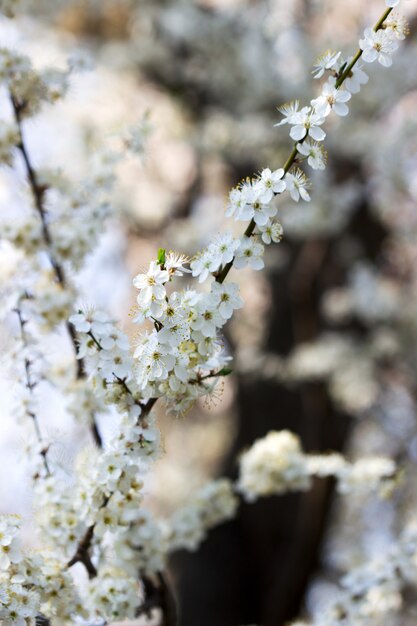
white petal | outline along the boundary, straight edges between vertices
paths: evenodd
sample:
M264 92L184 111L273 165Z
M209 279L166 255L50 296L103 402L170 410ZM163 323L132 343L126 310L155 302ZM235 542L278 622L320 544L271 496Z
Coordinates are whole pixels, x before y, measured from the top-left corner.
M299 141L304 138L307 132L306 128L301 125L297 125L293 127L292 128L290 132L290 136L293 140L298 141Z
M390 67L392 64L392 59L389 55L382 53L380 53L378 59L379 63L385 67Z
M340 116L344 116L348 115L349 111L349 109L347 105L343 103L336 103L334 106L334 110L336 114Z
M323 141L326 136L326 134L324 130L319 127L313 126L315 127L310 128L309 133L309 134L314 140L319 141Z

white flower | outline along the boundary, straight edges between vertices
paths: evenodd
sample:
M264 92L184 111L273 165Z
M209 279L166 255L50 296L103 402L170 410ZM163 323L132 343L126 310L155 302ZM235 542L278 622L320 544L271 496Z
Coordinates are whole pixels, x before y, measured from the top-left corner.
M100 571L100 576L89 581L88 595L92 611L99 617L107 622L121 621L126 620L134 620L140 603L139 584L135 577L127 575L124 571L116 568L109 565Z
M115 490L117 483L122 474L126 462L122 454L117 454L107 451L98 459L98 465L96 469L96 479L97 483L105 487L109 491L111 492Z
M269 221L266 225L258 228L261 234L261 238L264 243L268 245L272 242L277 243L282 240L283 234L283 226L278 222Z
M378 60L380 64L386 67L390 67L392 64L391 54L397 49L398 45L392 37L387 31L381 29L375 32L371 27L364 30L364 39L359 40L360 46L363 51L362 57L365 62L371 62Z
M317 141L321 141L325 138L326 134L320 127L324 122L325 118L312 111L311 107L304 107L301 111L293 116L291 123L293 126L290 132L290 137L296 141L301 141L307 134Z
M105 350L99 351L99 362L97 367L101 375L104 379L112 379L114 376L123 379L130 377L132 363L129 354L126 354L116 349L110 350L112 351Z
M193 500L184 507L175 512L167 522L164 528L164 533L168 542L168 551L172 551L184 548L191 550L195 550L204 538L208 529L234 516L239 502L233 492L233 485L226 479L221 479L208 484L196 494Z
M69 318L69 322L74 326L77 332L82 333L87 333L91 332L94 336L101 336L107 334L110 322L107 314L101 311L88 310L85 312L79 311L79 313L73 315Z
M206 249L201 252L192 260L190 265L192 272L192 277L199 277L199 282L202 283L207 279L209 275L216 271L219 267L217 260L210 249Z
M264 204L258 201L256 201L252 204L253 212L252 218L258 226L262 226L268 223L269 220L276 215L277 211L277 207L271 203L269 204Z
M300 197L305 201L310 201L310 196L307 190L310 186L309 182L303 171L298 169L294 172L288 173L286 176L287 187L293 200L297 202L299 201Z
M259 179L255 184L255 188L257 192L259 202L264 203L268 203L273 199L274 194L281 193L285 190L285 183L283 179L285 173L283 168L281 168L272 172L268 167L262 171Z
M244 184L239 187L232 189L229 194L228 204L227 205L225 214L228 217L235 215L237 220L242 209L246 204L246 184Z
M325 71L333 68L337 63L342 52L333 52L329 50L320 57L317 61L314 66L313 74L315 79L319 79L324 75Z
M164 265L170 276L181 276L186 273L190 273L192 271L188 268L184 268L184 264L189 263L189 259L187 256L171 251L167 253Z
M20 522L18 517L14 515L2 515L0 518L0 570L7 570L12 563L18 563L23 559L20 551L20 539L17 534L19 529Z
M8 568L12 563L18 563L21 561L22 557L20 549L20 540L16 537L9 535L5 535L0 546L0 570L4 570Z
M389 488L395 479L396 469L395 463L390 459L382 457L372 457L368 458L360 459L351 465L345 464L337 475L338 481L338 491L345 494L353 491L358 492L377 490L381 489L383 494L383 487Z
M254 215L254 204L260 205L259 195L260 195L255 185L255 180L253 184L249 181L246 181L241 188L241 200L239 210L235 212L235 220L248 221L252 219Z
M295 434L285 430L278 432L271 432L265 437L256 441L249 450L244 453L240 460L240 475L238 483L239 490L243 493L247 500L252 501L258 497L284 493L293 490L307 490L311 484L305 456L302 451L299 439Z
M357 63L351 70L345 80L344 84L347 90L352 94L360 93L361 86L367 84L369 80L369 76L364 72L362 68L362 64ZM351 61L349 59L348 63Z
M400 40L404 40L410 32L408 24L406 18L400 15L391 14L385 22L384 27L386 32L391 33L395 37Z
M161 343L171 345L169 346L177 347L181 342L189 340L190 336L190 329L188 323L183 320L176 323L170 324L166 324L158 333L158 338Z
M311 139L307 139L302 143L297 144L297 149L299 153L307 157L307 162L313 169L324 170L326 162L327 155L321 144L310 140Z
M336 79L332 76L323 86L321 95L311 102L317 114L322 117L327 117L332 110L339 116L344 116L348 114L349 110L348 106L345 103L351 99L351 95L348 91L335 88Z
M138 362L138 385L145 385L148 381L163 380L167 378L169 370L170 372L175 364L175 356L169 346L159 343L158 337L156 331L150 335L141 336L141 340L134 353L134 357Z
M93 338L86 334L80 334L77 339L77 359L82 359L88 355L95 355L97 352L97 345Z
M164 285L169 279L169 274L167 270L162 270L157 261L152 261L149 266L149 271L145 274L139 274L133 279L133 283L136 288L140 290L141 302L143 303L149 303L153 297L159 300L163 299L165 296L165 289Z
M285 104L278 108L279 112L284 116L284 119L274 125L276 127L280 126L287 123L292 124L294 123L294 118L297 113L299 113L299 101L298 100Z
M122 350L129 350L129 340L126 334L119 329L109 324L108 333L107 335L100 338L100 344L103 349L108 350L112 349L116 347Z
M241 243L234 260L234 267L238 269L248 266L252 269L257 270L263 269L264 265L263 257L264 249L263 245L259 243L252 237L242 236Z
M209 252L212 256L214 265L217 266L216 270L222 265L229 263L234 258L234 254L240 243L238 239L234 238L231 232L225 232L225 233L217 235L210 244L208 248Z
M194 330L200 331L204 337L216 337L217 328L222 326L224 322L217 308L215 299L209 295L197 305L195 318L191 321L191 328Z
M400 0L385 0L386 6L392 8L398 6Z
M231 318L235 309L240 309L243 305L243 301L238 294L239 292L239 288L237 284L231 282L220 284L217 282L213 282L211 289L211 293L215 299L216 305L221 316L225 321Z

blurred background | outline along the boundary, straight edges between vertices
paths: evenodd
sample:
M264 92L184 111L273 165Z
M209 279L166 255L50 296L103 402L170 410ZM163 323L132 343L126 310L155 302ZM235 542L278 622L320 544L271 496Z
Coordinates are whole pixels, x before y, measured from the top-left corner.
M373 454L392 455L406 470L404 484L391 500L334 497L331 481L318 481L310 492L268 499L242 507L239 518L214 530L196 554L176 553L170 570L181 605L180 626L282 625L304 613L319 613L327 602L336 598L339 575L385 549L414 514L417 497L416 345L417 335L417 73L417 7L415 1L402 3L412 31L388 70L369 64L370 83L351 101L349 118L329 119L327 130L328 169L313 173L312 203L300 205L284 197L279 214L285 233L283 242L267 249L266 272L238 272L245 305L227 329L227 341L234 356L234 375L226 379L222 393L180 419L160 413L165 452L147 485L149 505L163 515L172 511L210 477L236 476L238 453L271 430L288 429L298 433L307 451L340 450L352 458ZM66 101L41 113L27 128L28 141L36 166L57 165L78 176L86 166L86 154L98 141L109 141L147 113L152 129L143 160L128 158L119 168L114 203L116 214L80 279L86 303L108 308L134 337L129 315L135 296L130 279L155 256L158 246L193 254L225 225L224 210L228 189L265 166L275 169L283 164L292 146L285 127L272 127L281 117L276 107L295 98L306 104L319 88L310 74L315 59L329 48L353 53L365 27L374 23L385 8L380 0L163 0L37 0L13 21L0 21L2 40L28 53L41 65L59 64L78 50L91 61L92 71L75 77ZM23 480L22 432L12 414L10 378L1 380L3 466L10 468L0 481L0 512L15 510L30 514L30 490ZM80 431L53 402L45 416L49 429L61 442L61 455L69 455ZM19 172L0 172L0 208L7 211L18 196ZM410 589L401 611L385 620L383 626L416 624L417 606L416 592Z

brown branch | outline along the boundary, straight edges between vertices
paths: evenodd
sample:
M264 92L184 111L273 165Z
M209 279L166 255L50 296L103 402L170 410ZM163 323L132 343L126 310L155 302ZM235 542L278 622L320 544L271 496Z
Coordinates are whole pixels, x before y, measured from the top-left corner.
M160 606L163 613L163 620L161 626L175 626L178 622L178 616L177 603L171 586L168 582L166 576L162 572L158 572L158 579L160 587L161 602Z
M157 583L149 576L142 577L145 593L145 600L138 609L136 615L138 617L142 615L150 617L152 609L156 608L160 608L162 612L162 617L161 626L176 626L178 622L178 616L177 603L171 586L167 579L166 575L159 571L156 576Z
M67 564L67 569L79 562L84 565L88 573L90 579L91 579L97 576L97 570L93 564L90 556L89 552L94 534L95 523L87 529L85 534L80 542L76 551L74 555Z

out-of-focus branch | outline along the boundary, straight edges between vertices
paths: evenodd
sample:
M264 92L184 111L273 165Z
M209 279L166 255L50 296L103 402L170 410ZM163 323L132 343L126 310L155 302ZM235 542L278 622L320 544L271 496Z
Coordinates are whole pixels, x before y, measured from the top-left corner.
M53 250L53 239L48 225L47 216L47 212L44 205L44 198L47 188L39 182L36 172L31 162L27 148L24 140L22 126L22 117L26 104L18 100L14 94L10 91L10 99L18 132L19 142L17 146L21 154L25 167L27 177L33 198L35 207L39 215L41 221L43 238L47 248L48 257L56 277L57 281L63 288L67 287L68 283L64 268L56 259ZM98 447L102 447L102 439L98 429L94 414L91 414L91 432L95 442ZM68 334L74 350L75 356L77 355L77 336L74 328L67 320L66 325ZM76 359L76 374L78 379L83 379L86 375L84 359Z
M39 443L42 447L40 453L46 473L49 477L51 473L47 458L48 449L47 446L43 446L44 441L42 435L37 415L31 410L27 410L27 414L31 419L34 425L35 432ZM31 365L33 364L26 354L24 358L25 384L30 394L32 395L37 383L35 381L32 376ZM28 346L28 342L25 327L28 321L24 318L20 308L16 307L14 311L17 315L19 322L22 344L25 349Z
M78 546L77 551L67 564L68 569L74 565L79 562L84 565L88 573L90 579L97 576L97 570L93 564L89 553L89 549L93 538L95 525L91 525L87 530L84 536L80 542Z
M171 586L167 579L166 575L159 571L156 577L156 582L148 576L142 577L145 594L145 600L139 608L137 612L138 617L143 615L150 617L151 611L155 608L161 608L162 616L161 626L176 626L178 622L178 613L176 600Z

